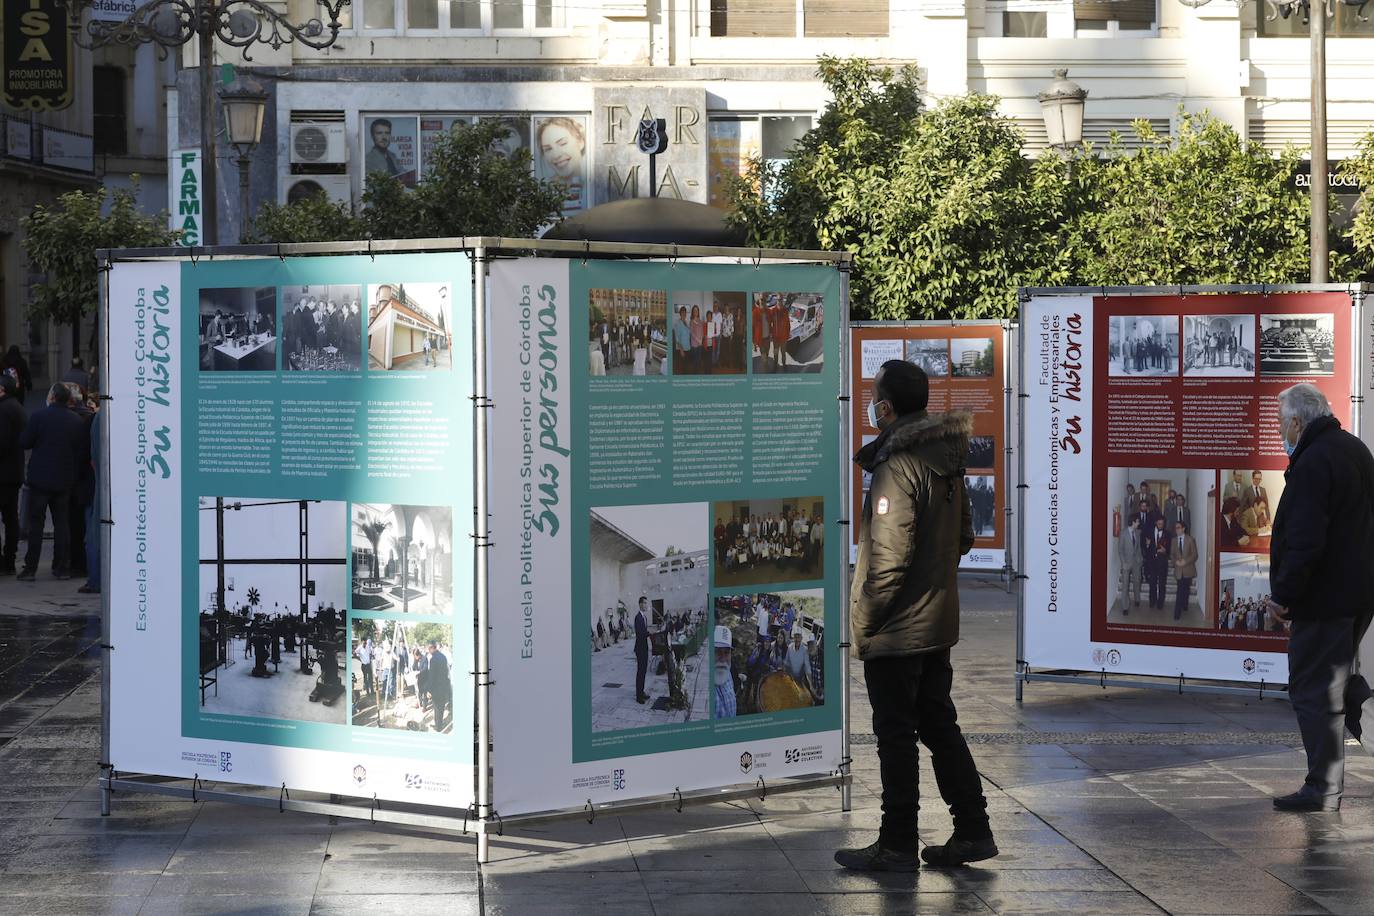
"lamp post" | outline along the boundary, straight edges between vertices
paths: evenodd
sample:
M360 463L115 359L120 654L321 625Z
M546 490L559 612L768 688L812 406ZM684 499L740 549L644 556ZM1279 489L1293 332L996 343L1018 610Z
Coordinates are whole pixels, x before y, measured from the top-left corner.
M1066 67L1053 70L1055 80L1037 95L1042 109L1042 115L1047 131L1048 144L1062 155L1082 143L1083 124L1085 103L1088 91L1068 79Z
M275 50L296 42L319 51L330 47L336 42L341 25L338 17L351 0L316 0L329 18L327 24L316 17L298 25L290 22L261 0L152 0L140 6L123 21L88 20L83 31L80 25L80 14L93 0L62 0L71 12L70 27L74 42L87 49L113 45L136 46L148 43L158 44L161 57L196 38L199 52L200 120L203 196L202 213L204 245L213 245L217 239L217 194L213 107L214 102L212 70L215 41L241 49L244 61L251 61L250 46L261 43Z
M250 155L261 140L262 125L267 96L261 84L251 77L239 75L230 85L222 88L220 94L228 140L238 154L236 161L239 171L240 243L246 242L250 223Z

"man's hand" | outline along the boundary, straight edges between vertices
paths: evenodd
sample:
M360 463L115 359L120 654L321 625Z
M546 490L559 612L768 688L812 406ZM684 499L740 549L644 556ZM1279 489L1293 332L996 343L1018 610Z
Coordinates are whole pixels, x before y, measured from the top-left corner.
M1278 604L1271 599L1266 599L1266 610L1277 619L1287 622L1289 612L1287 608Z

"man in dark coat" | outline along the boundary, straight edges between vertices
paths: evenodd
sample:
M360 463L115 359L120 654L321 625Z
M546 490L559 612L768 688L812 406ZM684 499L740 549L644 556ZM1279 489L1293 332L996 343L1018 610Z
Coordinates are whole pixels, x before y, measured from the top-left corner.
M644 686L647 672L649 653L649 637L648 624L649 604L646 596L640 596L639 607L634 619L634 653L636 660L636 699L641 705L649 699Z
M956 865L997 856L978 771L960 729L953 700L950 649L959 639L958 563L975 543L964 473L973 417L967 413L928 414L928 378L920 368L901 359L883 363L873 381L869 421L881 434L857 453L855 460L872 478L862 511L850 604L854 643L862 660L873 716L882 785L882 817L878 840L866 848L840 849L834 858L843 867L871 871L916 871L921 858L932 865ZM927 847L918 859L918 736L929 752L940 792L954 819L954 834L945 844Z
M27 517L28 547L19 580L33 581L41 556L45 519L51 510L54 532L53 575L60 579L70 578L70 558L68 502L77 477L76 457L85 443L83 422L69 409L70 389L59 382L50 388L47 406L33 414L20 437L21 447L31 451L27 474L29 497Z
M1371 692L1363 677L1350 675L1359 644L1374 613L1374 458L1360 439L1341 429L1324 395L1311 384L1298 384L1279 394L1280 431L1290 458L1271 537L1269 614L1291 622L1289 649L1289 695L1306 751L1308 771L1301 790L1273 799L1274 808L1287 811L1338 811L1344 787L1344 727L1362 739L1360 713Z
M433 710L435 731L442 732L448 727L448 716L451 712L452 702L452 688L449 661L439 649L436 643L430 642L425 679Z
M3 525L3 544L0 548L0 575L13 575L16 571L16 562L20 531L18 501L19 493L24 481L23 449L20 440L27 423L28 416L21 402L16 396L17 382L9 374L0 374L0 521Z

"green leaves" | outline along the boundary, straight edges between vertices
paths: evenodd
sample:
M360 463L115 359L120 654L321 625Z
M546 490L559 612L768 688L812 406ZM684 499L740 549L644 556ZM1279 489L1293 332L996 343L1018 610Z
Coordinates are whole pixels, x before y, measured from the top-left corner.
M472 125L457 123L434 141L424 179L414 189L406 189L396 180L379 173L369 176L360 211L355 214L344 204L331 202L319 195L290 205L264 204L254 221L253 239L260 242L340 241L368 238L439 238L465 236L531 237L538 228L559 216L565 193L558 184L533 177L529 151L521 149L509 159L491 148L509 129L499 120L491 119Z
M72 191L61 196L54 207L39 205L21 222L25 235L24 243L30 267L46 274L46 281L34 287L26 315L32 320L50 320L62 324L73 324L98 308L98 287L95 250L105 248L164 247L172 244L179 233L167 229L168 219L165 211L152 217L144 214L137 209L138 179L134 175L131 189Z
M972 95L942 101L930 110L922 108L914 68L895 71L862 60L824 59L818 72L835 98L785 166L768 176L759 162L729 188L733 221L747 229L751 245L850 250L856 257L850 292L856 318L949 318L1008 317L1016 314L1015 291L1020 286L1294 282L1307 280L1309 197L1292 179L1301 154L1292 149L1279 156L1242 141L1229 126L1205 114L1179 113L1176 136L1156 135L1143 120L1133 125L1138 143L1130 149L1116 136L1106 147L1078 150L1068 160L1050 152L1030 161L1021 153L1022 139L1012 123L998 114L995 97ZM1333 277L1374 270L1374 214L1359 213L1349 241L1356 261L1338 247L1332 256ZM1346 169L1374 186L1374 136Z

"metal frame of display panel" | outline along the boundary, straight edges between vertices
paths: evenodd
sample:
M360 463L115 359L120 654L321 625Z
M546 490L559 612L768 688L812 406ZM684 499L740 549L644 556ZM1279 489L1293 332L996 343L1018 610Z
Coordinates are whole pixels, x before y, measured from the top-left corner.
M1261 682L1256 685L1199 678L1128 675L1107 676L1105 668L1097 672L1062 669L1032 670L1024 658L1026 613L1024 583L1027 576L1023 565L1017 572L1016 655L1014 662L1015 701L1023 702L1025 684L1032 681L1090 685L1102 688L1121 687L1189 693L1288 699L1287 686ZM1352 432L1359 433L1361 420L1360 367L1359 360L1363 323L1364 301L1372 285L1328 283L1275 285L1261 284L1138 286L1103 286L1020 288L1017 295L1018 308L1031 299L1064 296L1131 297L1136 296L1336 292L1350 294L1353 316L1350 354L1352 373L1351 410ZM1019 360L1016 391L1018 432L1018 484L1019 542L1024 543L1026 483L1024 412L1019 409L1021 399L1025 398L1025 360ZM1026 325L1020 322L1017 351L1022 353L1026 344Z
M492 807L490 688L488 561L491 534L488 501L489 476L487 411L491 408L485 350L488 266L493 258L528 255L577 259L608 257L630 260L659 260L749 264L816 264L834 266L841 274L841 390L837 396L842 450L848 430L849 402L847 371L850 254L757 248L537 240L482 237L438 239L223 246L219 247L97 250L100 340L108 353L110 329L108 306L108 274L115 263L149 261L185 262L318 256L461 252L472 256L473 302L474 515L478 526L474 534L474 739L476 744L473 806L465 810L401 804L349 796L291 799L289 789L214 782L152 774L120 774L111 760L111 564L103 564L101 603L101 752L99 780L101 815L109 816L115 792L143 793L263 807L476 834L478 864L488 862L491 835L501 836L504 827L672 808L680 812L684 806L834 787L841 793L843 811L851 810L848 637L841 644L841 766L829 774L790 778L771 784L745 784L501 818ZM102 553L109 557L112 535L110 461L100 462ZM840 626L847 635L849 626L847 601L840 600ZM110 423L101 423L101 446L109 454ZM849 524L848 486L842 495L842 527ZM842 563L841 594L847 594L849 566Z
M1012 345L1017 342L1017 322L1000 319L937 319L933 320L870 320L849 322L849 328L898 329L912 327L960 328L965 327L999 327L1002 333L1003 373L1003 409L1004 495L1004 565L1000 571L986 569L960 568L959 573L973 576L986 575L994 572L1005 581L1008 594L1013 591L1016 582L1014 556L1020 545L1015 536L1020 527L1013 525L1012 475L1014 449L1012 445L1013 409L1018 406L1013 389L1013 362L1019 363L1019 349ZM845 446L852 447L852 430ZM851 424L855 414L850 410Z

